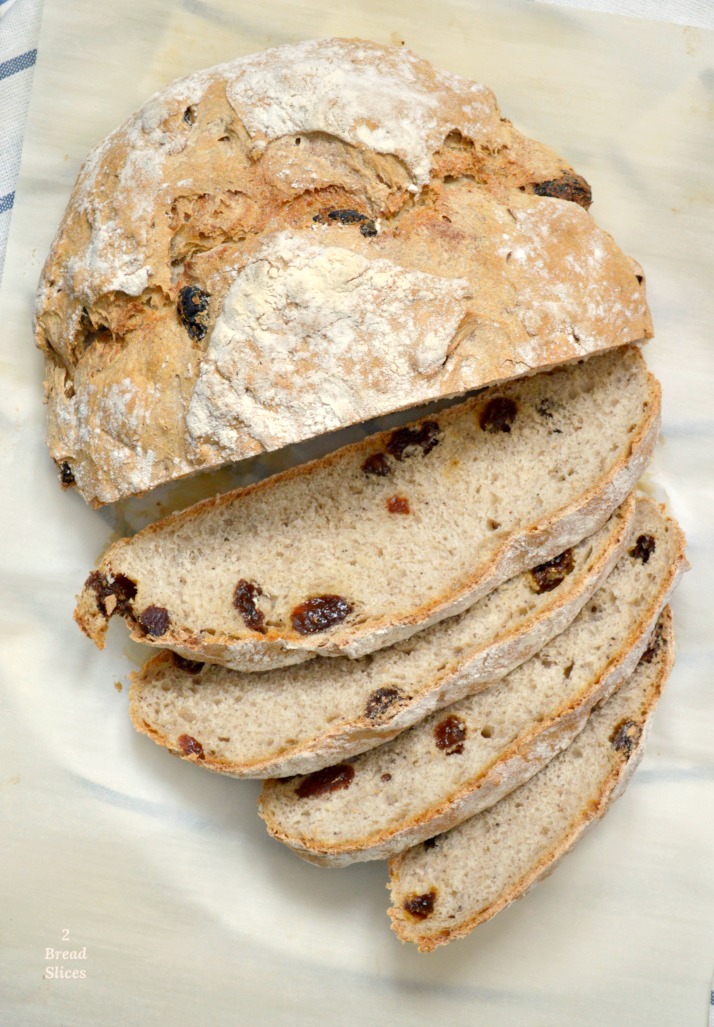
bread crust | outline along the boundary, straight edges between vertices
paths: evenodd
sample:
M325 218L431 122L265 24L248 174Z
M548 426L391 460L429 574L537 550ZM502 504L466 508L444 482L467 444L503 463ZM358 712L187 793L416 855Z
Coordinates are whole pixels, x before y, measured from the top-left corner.
M98 506L187 475L261 453L388 412L527 374L653 334L642 271L588 215L589 187L562 158L513 129L487 88L438 70L406 51L357 40L321 40L272 50L190 75L157 94L88 156L42 272L36 299L36 340L46 357L49 447L65 485L74 482L87 501Z
M555 845L542 855L524 875L495 901L483 908L466 916L454 926L431 933L426 929L422 932L405 914L403 909L397 905L388 909L392 928L402 942L411 941L416 943L420 952L429 952L440 946L463 937L524 895L535 885L548 876L588 829L601 818L625 790L643 755L650 721L672 668L675 656L671 612L666 606L659 619L658 626L662 633L661 655L656 677L648 691L646 704L638 721L632 721L639 729L636 742L627 748L600 783L596 796L592 796ZM394 894L399 886L400 861L409 854L405 853L390 860L390 886Z

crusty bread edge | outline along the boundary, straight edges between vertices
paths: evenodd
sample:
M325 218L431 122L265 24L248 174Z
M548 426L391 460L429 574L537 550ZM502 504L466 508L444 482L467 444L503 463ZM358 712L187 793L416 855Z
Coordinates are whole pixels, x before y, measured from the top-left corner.
M465 918L452 928L444 928L432 934L425 933L411 938L407 929L414 926L404 920L402 910L394 906L388 910L392 929L403 943L409 941L417 943L419 952L429 952L440 946L463 937L521 897L552 872L563 857L568 854L586 831L603 816L624 791L642 758L650 722L674 663L675 655L671 611L666 606L660 617L664 654L657 676L651 685L641 725L642 731L635 747L602 781L598 793L571 823L569 829L547 853L503 895L488 906ZM390 882L396 870L393 860L390 864Z
M311 848L306 840L296 841L271 823L262 800L271 783L267 781L260 796L258 811L271 835L303 859L321 866L337 867L356 862L389 858L438 833L442 833L493 804L526 781L567 746L584 725L589 714L597 703L605 701L634 670L645 648L660 614L688 565L685 554L685 537L676 522L669 520L677 545L678 552L659 590L623 644L598 679L575 700L519 738L474 781L467 782L448 798L410 818L401 829L382 830L355 846L345 843L330 845L322 843ZM642 502L655 502L643 497Z
M554 593L555 603L544 612L534 611L524 621L513 626L492 642L470 652L459 663L455 661L434 679L428 689L418 693L408 704L398 706L393 715L374 725L364 716L330 726L330 731L270 757L241 762L216 759L207 754L199 759L195 754L186 755L172 740L143 718L136 697L143 679L172 659L170 652L165 650L150 659L139 672L132 674L129 695L129 713L134 727L173 754L215 772L234 777L280 777L310 773L338 760L359 754L387 741L434 711L490 686L533 655L568 626L616 564L629 540L636 508L635 496L629 496L613 515L617 520L601 551L591 563L580 570L581 581L563 598Z

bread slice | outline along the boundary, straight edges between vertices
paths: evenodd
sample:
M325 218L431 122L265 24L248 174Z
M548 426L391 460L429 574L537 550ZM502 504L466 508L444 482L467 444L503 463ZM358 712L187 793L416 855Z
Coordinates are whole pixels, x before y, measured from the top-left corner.
M686 565L682 532L651 499L639 498L632 534L624 555L569 628L496 685L428 717L387 744L310 776L265 782L260 800L260 812L271 834L310 862L337 866L360 860L386 858L451 827L494 803L527 780L571 741L595 704L607 696L635 669L661 610Z
M300 662L317 654L358 657L391 644L464 609L510 577L555 556L598 529L631 491L652 451L659 425L660 390L636 347L625 347L557 370L490 390L414 425L378 435L247 488L199 504L114 544L85 584L75 615L82 629L101 646L110 615L119 612L130 622L133 639L174 650L184 656L249 671Z
M133 675L129 709L134 726L174 753L209 769L236 776L275 777L308 773L386 741L426 715L496 681L566 628L615 564L629 537L636 502L630 496L600 531L547 564L509 580L460 615L441 622L403 642L357 661L344 658L310 661L300 666L248 675L219 666L191 663L166 650L150 660L139 674Z
M606 702L593 711L585 727L569 747L529 781L493 806L451 830L397 856L390 862L391 916L393 929L402 941L414 942L424 952L461 937L523 895L554 869L555 865L624 790L641 757L648 725L674 660L670 612L666 608L658 623L653 639L631 678Z
M36 304L36 339L45 354L49 445L63 484L75 484L90 503L108 503L194 472L259 454L389 412L542 369L653 334L642 270L587 213L591 189L564 159L514 129L486 87L435 68L403 47L388 47L362 40L324 39L286 45L195 72L158 93L92 152L84 164L42 273Z

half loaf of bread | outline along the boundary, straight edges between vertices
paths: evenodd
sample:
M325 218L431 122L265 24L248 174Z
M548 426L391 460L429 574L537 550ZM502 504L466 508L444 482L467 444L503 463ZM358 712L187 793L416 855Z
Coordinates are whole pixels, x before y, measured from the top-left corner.
M110 615L118 612L128 620L135 640L170 648L191 660L207 660L245 671L301 662L317 654L358 657L396 642L465 609L507 579L551 558L599 529L631 490L652 452L658 431L660 392L637 347L624 347L554 371L481 392L474 398L410 426L376 436L242 490L203 502L114 544L87 580L74 615L82 629L101 647Z
M258 807L270 833L308 861L334 866L391 856L455 825L491 805L523 783L566 746L581 729L594 705L610 695L634 669L647 645L657 619L686 565L683 534L652 500L640 498L630 541L613 571L566 630L495 685L434 714L378 748L305 777L265 782Z
M205 768L236 776L271 777L305 774L378 745L434 711L497 681L566 628L615 564L629 537L636 502L630 496L601 530L549 562L505 582L465 612L424 630L411 638L357 661L339 657L251 675L214 665L194 663L165 650L151 659L133 679L130 692L130 713L134 726L170 751Z
M155 95L87 157L38 283L35 338L45 354L50 448L64 484L74 484L94 504L110 502L193 472L248 457L379 415L551 366L653 334L642 271L588 215L591 188L561 157L512 128L487 88L453 74L437 71L407 50L356 40L325 39L284 46L192 74Z
M624 790L643 753L647 728L675 658L668 607L660 618L652 640L631 678L605 703L594 710L584 728L571 745L528 782L495 805L450 831L402 853L390 862L391 916L393 929L402 941L414 942L424 953L461 937L522 896L553 869L557 863Z

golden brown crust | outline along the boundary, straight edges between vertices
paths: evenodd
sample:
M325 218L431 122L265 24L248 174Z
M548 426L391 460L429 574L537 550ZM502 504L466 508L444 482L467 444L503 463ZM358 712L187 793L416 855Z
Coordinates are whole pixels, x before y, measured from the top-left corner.
M86 500L99 505L187 474L269 450L392 410L531 372L653 334L641 271L588 216L589 187L558 155L517 133L485 88L433 69L407 52L354 41L323 41L275 50L187 77L156 96L91 154L82 170L41 277L36 307L36 338L46 355L50 450L68 485L73 478ZM298 112L275 85L275 71L301 81L313 65L333 76L336 97L326 112L319 103ZM350 346L341 356L329 323L315 326L316 312L334 303L345 288L354 301L334 308L334 320L349 324ZM255 316L255 298L271 303L272 335L262 339ZM303 275L317 288L326 265L329 280L324 293L305 298ZM392 368L396 338L403 348L402 361ZM341 260L347 264L343 278L329 278ZM380 80L393 91L394 103L379 92ZM281 312L299 310L293 321Z

